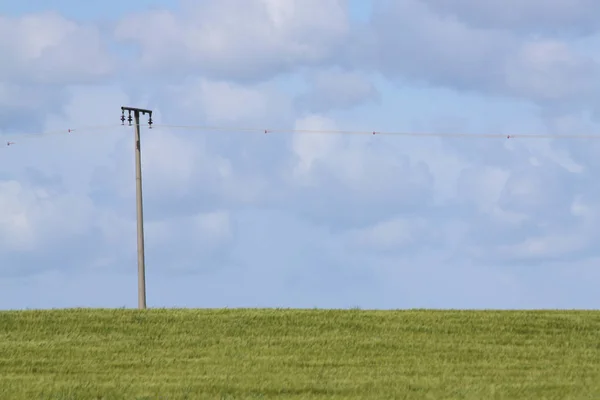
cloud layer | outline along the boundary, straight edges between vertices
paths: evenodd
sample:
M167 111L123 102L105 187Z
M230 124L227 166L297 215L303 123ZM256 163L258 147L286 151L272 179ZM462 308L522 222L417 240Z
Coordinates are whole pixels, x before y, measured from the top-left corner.
M70 20L59 11L0 17L0 46L7 61L0 66L0 134L17 144L0 149L0 294L0 308L135 304L135 200L132 130L118 125L121 104L153 108L156 129L143 129L143 161L149 302L150 306L451 307L595 307L600 304L590 283L599 276L596 270L599 204L595 178L600 170L596 139L491 139L295 133L249 133L242 128L315 130L511 132L560 134L593 133L597 127L600 66L592 47L600 36L591 1L507 2L412 0L373 2L370 17L354 19L350 2L339 0L223 0L198 2L184 1L176 7L126 13L109 23ZM165 127L160 124L228 127L230 131L200 131ZM25 137L22 132L58 131ZM97 291L97 284L113 288Z

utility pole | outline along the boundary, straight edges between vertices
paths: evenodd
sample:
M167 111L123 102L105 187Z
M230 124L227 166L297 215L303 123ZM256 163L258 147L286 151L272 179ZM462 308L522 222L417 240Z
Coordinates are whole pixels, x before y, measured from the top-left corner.
M149 119L148 123L150 130L152 126L152 110L129 107L121 107L122 111L121 121L123 126L125 121L125 111L128 111L128 122L130 127L132 124L132 113L133 111L135 122L135 151L136 185L137 227L138 284L138 309L146 309L146 295L145 272L145 256L144 241L143 218L142 180L141 161L140 124L139 118L140 114L149 114Z

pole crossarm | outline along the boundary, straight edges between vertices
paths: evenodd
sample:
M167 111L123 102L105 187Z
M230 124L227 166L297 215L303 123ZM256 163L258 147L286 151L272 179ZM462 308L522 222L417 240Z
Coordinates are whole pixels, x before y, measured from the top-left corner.
M123 126L125 121L125 111L128 111L128 117L127 119L130 127L132 124L132 118L131 113L133 112L135 118L139 118L140 112L142 115L149 114L149 119L148 123L149 129L152 129L152 110L140 108L123 106L121 107L122 113L121 120ZM138 124L139 126L139 119Z
M140 108L121 106L122 111L137 111L143 114L147 114L145 113L152 115L152 110L144 109Z

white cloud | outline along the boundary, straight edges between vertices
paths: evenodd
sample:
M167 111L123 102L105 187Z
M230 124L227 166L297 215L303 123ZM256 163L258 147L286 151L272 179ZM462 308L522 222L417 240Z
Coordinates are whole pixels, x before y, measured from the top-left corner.
M151 11L130 16L121 21L114 33L118 39L139 44L141 50L139 62L149 70L194 71L216 78L243 79L260 79L277 75L303 65L317 65L331 59L331 51L345 39L349 29L347 11L343 0L223 0L204 2L184 1L180 15L166 10Z
M459 19L438 12L426 3L413 0L407 0L400 2L376 2L373 19L370 26L372 34L365 44L366 48L361 56L363 64L382 71L389 77L419 80L429 84L498 95L507 95L544 104L548 102L573 102L578 106L593 107L598 98L596 93L600 82L600 65L590 56L577 53L572 44L562 39L523 37L510 30L501 29L492 25L473 26ZM493 4L507 10L513 10L502 3ZM478 7L486 10L488 3L482 2Z
M166 193L170 196L182 196L190 191L193 177L196 168L200 167L202 154L184 138L165 131L145 131L143 143L143 174L150 178L147 188L149 195L159 196ZM133 157L131 150L129 155Z
M151 221L146 225L146 243L148 255L156 266L162 271L192 271L220 268L216 265L207 265L207 263L215 263L217 257L224 257L233 238L233 228L229 213L221 210L204 213L198 213L181 217L173 217L166 219Z
M510 175L508 170L496 167L478 166L472 166L463 169L457 182L458 190L457 197L462 200L471 203L472 206L482 212L493 212L497 205L503 190Z
M508 60L506 70L506 85L517 94L521 94L539 101L568 101L578 103L589 103L596 96L600 87L600 66L592 58L577 54L565 43L555 40L537 40L539 41L525 42L514 58Z
M17 128L30 132L34 132L42 122L44 116L39 114L45 114L53 112L60 112L61 106L66 100L66 94L64 90L53 88L47 88L36 85L19 85L6 81L2 82L2 77L0 74L0 134L4 131L11 131Z
M394 218L378 223L370 227L362 230L355 230L350 233L350 241L355 245L361 246L372 251L384 251L388 250L399 251L408 247L421 244L423 239L422 234L431 231L431 227L427 226L427 222L421 218L417 220L401 218Z
M386 139L368 135L351 137L347 135L336 133L318 133L320 131L335 131L335 123L321 116L314 115L297 120L296 127L300 132L295 134L291 145L293 151L298 158L298 163L295 167L296 175L309 172L321 183L327 185L326 180L331 178L359 196L369 193L368 197L375 196L383 196L390 191L392 182L408 185L427 185L431 183L430 171L425 163L419 162L412 163L409 156L404 152L399 153L393 148L382 143ZM302 130L313 130L317 133L303 133ZM318 164L318 168L313 166Z
M0 66L0 80L8 80L19 83L59 84L85 82L105 77L112 72L114 66L99 31L92 26L80 24L65 18L56 12L38 13L15 18L0 16L0 49L10 62L3 62Z
M109 77L114 70L115 64L99 31L96 27L78 23L67 19L55 12L47 12L16 17L0 16L0 51L2 58L0 65L0 131L18 128L33 131L39 128L47 114L60 112L68 97L65 86L71 84L96 82Z
M179 302L198 303L197 281L162 277L200 273L208 302L279 304L336 306L514 305L554 300L554 293L578 293L564 260L587 272L597 246L598 189L594 183L599 167L596 141L459 141L376 135L254 133L182 130L160 127L142 134L149 285ZM0 125L25 129L26 116L38 117L50 130L118 122L121 104L153 108L156 124L191 124L327 130L381 125L401 130L414 128L413 117L438 130L461 129L474 119L482 130L501 125L519 131L526 123L553 132L596 132L592 116L598 82L597 62L565 37L525 37L517 27L534 14L531 3L517 5L524 15L504 15L500 2L477 3L467 16L466 1L376 1L373 21L361 27L349 23L345 1L330 0L221 0L184 3L181 12L162 10L136 13L121 19L115 32L117 39L139 44L141 52L125 72L144 72L132 80L113 75L110 87L88 85L111 73L111 57L103 53L103 39L93 25L68 21L56 13L0 20L0 28L20 34L14 43L0 45L11 57L0 68ZM4 150L0 161L0 267L3 275L25 275L42 270L69 268L123 273L135 264L135 203L132 129L118 127L68 136L39 137ZM414 91L422 82L448 88L447 104L438 99L393 99L405 86ZM554 1L544 10L545 22L562 30L581 15ZM492 95L512 97L505 102L535 102L545 109L523 107L521 114L477 106ZM567 276L573 288L557 288L554 282L536 283L530 268L553 263L552 277ZM471 19L477 14L492 18L488 8L499 14L495 24L484 25ZM480 93L461 110L464 89ZM365 101L378 99L383 107L361 107ZM380 84L381 96L369 79L375 76ZM462 118L468 123L455 126L448 122ZM79 41L92 43L83 50ZM384 107L387 100L399 108ZM399 90L391 81L404 83ZM564 10L560 18L549 15Z
M323 134L299 133L293 135L292 144L292 150L297 158L297 163L293 169L294 176L298 178L306 177L310 178L310 172L316 162L325 163L338 150L343 140L340 135L330 134ZM316 115L311 115L296 122L295 129L299 130L316 131L333 131L337 129L334 122L324 117Z
M595 17L600 11L598 2L590 0L488 0L484 2L476 0L424 0L424 2L434 9L460 18L470 24L481 27L508 29L519 32L558 35L566 33L577 34L589 34L600 29L600 25Z
M67 250L66 242L82 234L88 229L93 218L94 207L90 199L81 197L70 193L61 193L49 188L22 184L16 181L0 181L0 235L3 251L8 252L14 252L35 251L59 244Z
M175 116L184 115L193 116L196 122L201 118L208 124L212 126L226 125L230 127L240 123L253 125L264 121L277 114L287 116L290 112L290 99L272 83L249 85L244 85L226 81L215 81L201 78L199 79L189 79L183 84L171 86L163 91L169 101L163 101L165 109ZM175 106L169 107L168 102Z
M367 77L354 72L335 70L328 69L328 70L317 71L309 76L309 90L298 97L296 101L300 108L305 109L314 113L320 113L329 111L333 109L346 109L358 106L367 101L375 101L379 100L379 94L376 87Z

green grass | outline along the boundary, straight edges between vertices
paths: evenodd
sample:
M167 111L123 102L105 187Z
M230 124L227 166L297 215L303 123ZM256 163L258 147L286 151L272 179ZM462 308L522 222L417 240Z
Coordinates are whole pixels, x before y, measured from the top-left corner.
M79 310L0 312L0 400L65 399L264 399L268 398L313 399L600 399L600 312L585 311L421 311L252 310Z

